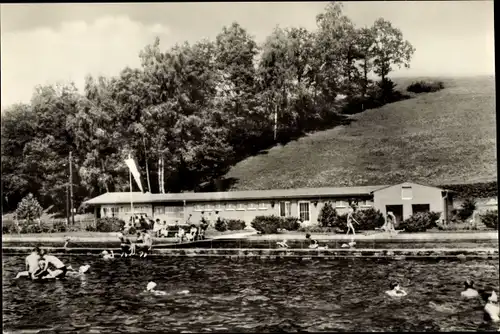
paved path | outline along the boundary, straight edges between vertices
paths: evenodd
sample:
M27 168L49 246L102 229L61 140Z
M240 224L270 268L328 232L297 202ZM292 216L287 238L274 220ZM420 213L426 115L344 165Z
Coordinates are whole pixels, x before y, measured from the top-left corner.
M391 235L391 233L370 231L366 233L356 233L356 236L341 234L310 233L312 238L318 240L352 240L352 239L360 241L365 240L375 241L380 240L399 240L403 242L413 241L418 242L426 241L463 240L498 240L498 231L476 232L465 233L463 232L442 232L404 233L395 234ZM305 239L305 233L291 232L287 233L267 235L253 235L246 238L249 240L296 240Z

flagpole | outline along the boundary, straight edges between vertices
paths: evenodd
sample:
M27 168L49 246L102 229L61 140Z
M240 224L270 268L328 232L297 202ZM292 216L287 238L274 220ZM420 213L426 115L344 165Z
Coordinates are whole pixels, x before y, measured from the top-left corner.
M134 216L135 218L134 212L133 201L132 184L132 174L129 168L129 173L130 191L130 195L131 209L132 219L134 222ZM130 153L129 155L129 159L131 159Z

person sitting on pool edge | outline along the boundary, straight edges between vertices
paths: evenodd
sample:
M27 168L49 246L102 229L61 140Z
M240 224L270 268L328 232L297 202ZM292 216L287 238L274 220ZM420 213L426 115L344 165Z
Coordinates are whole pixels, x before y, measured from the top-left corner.
M386 294L392 297L402 297L407 295L406 291L402 290L398 282L394 282L390 284L390 290L386 291Z
M311 238L311 236L308 232L306 235L306 239L309 243L308 248L314 249L318 247L319 245L317 241Z
M461 296L468 299L478 297L479 295L478 291L474 288L474 281L468 279L464 282L465 288L465 290L461 292Z
M135 255L135 244L133 244L129 238L124 236L124 234L120 232L118 235L119 239L121 243L121 251L122 249L121 257L125 257Z
M151 249L152 248L153 240L149 233L143 232L141 232L140 240L142 240L142 243L140 243L136 244L136 251L139 251L139 257L146 257Z

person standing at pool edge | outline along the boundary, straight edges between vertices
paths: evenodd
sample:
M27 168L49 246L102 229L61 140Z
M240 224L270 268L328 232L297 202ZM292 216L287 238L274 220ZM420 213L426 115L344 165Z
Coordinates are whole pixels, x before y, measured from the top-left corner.
M359 225L359 223L354 219L353 214L355 211L353 207L351 206L347 215L347 231L346 235L348 235L350 230L352 230L353 235L355 236L355 231L354 227L352 223L353 221L357 224Z

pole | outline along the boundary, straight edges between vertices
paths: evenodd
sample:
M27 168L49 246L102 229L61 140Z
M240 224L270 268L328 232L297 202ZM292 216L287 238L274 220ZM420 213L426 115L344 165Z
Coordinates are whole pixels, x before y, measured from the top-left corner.
M132 174L130 170L129 169L129 173L130 191L130 195L131 209L131 213L133 218L132 219L134 222L135 224L135 221L134 216L135 218L134 211L133 203L132 182ZM130 154L129 155L129 159L131 159Z
M143 142L144 150L146 165L146 170L148 186L148 190L151 194L151 189L149 173L148 162L146 146L145 137L143 137Z
M74 217L74 212L73 193L73 181L72 162L72 153L70 150L69 156L70 174L70 202L71 218L71 222L73 226L75 224Z
M274 119L274 140L276 140L277 134L277 112L278 108L276 104L275 108Z
M69 199L69 185L66 185L66 213L67 223L68 227L70 223L70 216Z

